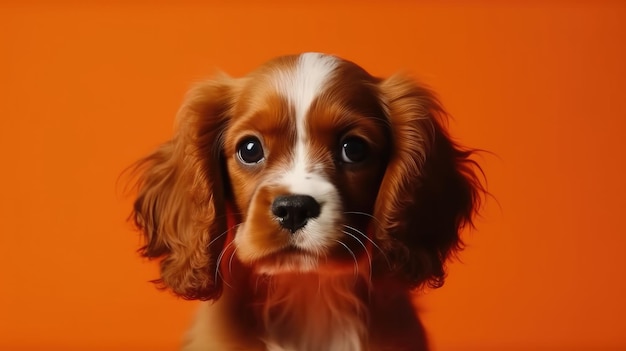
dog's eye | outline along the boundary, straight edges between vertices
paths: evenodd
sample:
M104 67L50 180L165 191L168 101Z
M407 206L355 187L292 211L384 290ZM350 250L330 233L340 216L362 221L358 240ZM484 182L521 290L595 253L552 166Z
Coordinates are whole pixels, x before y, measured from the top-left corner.
M367 143L363 139L356 137L348 137L341 142L341 161L347 163L356 163L364 161L368 157L369 149Z
M255 164L261 162L264 158L264 153L263 148L260 141L255 137L251 137L246 139L240 143L237 149L237 154L239 158L243 163L250 164Z

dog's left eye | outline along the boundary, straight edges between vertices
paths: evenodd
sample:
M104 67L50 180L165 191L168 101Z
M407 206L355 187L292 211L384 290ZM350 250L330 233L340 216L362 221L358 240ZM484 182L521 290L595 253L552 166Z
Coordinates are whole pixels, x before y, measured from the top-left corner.
M369 153L369 149L367 143L363 139L356 137L348 137L341 142L341 161L347 163L356 163L364 161L367 157Z
M260 141L255 137L251 137L246 139L240 143L237 149L237 153L238 157L243 163L250 164L255 164L261 162L264 158L264 153L263 148Z

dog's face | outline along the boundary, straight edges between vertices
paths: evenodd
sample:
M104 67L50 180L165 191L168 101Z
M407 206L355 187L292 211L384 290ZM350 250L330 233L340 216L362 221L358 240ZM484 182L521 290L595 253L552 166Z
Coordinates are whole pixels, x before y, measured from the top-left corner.
M391 131L376 87L377 81L356 65L328 56L306 54L301 56L284 58L269 63L244 82L233 110L233 116L224 135L224 157L239 224L234 241L237 258L263 273L270 274L288 271L306 271L330 268L339 269L344 261L351 269L367 247L367 228L389 154Z
M438 286L443 282L445 261L449 254L460 247L459 230L472 217L481 187L476 178L469 155L451 142L441 124L446 115L431 92L408 79L399 76L383 80L373 77L354 63L332 56L310 53L274 59L242 79L223 78L203 83L192 89L178 115L178 130L174 138L138 164L143 172L134 213L135 222L148 239L142 253L149 257L163 257L161 282L184 298L213 299L220 293L219 261L227 249L243 264L262 274L279 274L287 272L345 272L366 259L374 275L390 276L409 287L428 282ZM235 223L233 229L227 226L227 216Z

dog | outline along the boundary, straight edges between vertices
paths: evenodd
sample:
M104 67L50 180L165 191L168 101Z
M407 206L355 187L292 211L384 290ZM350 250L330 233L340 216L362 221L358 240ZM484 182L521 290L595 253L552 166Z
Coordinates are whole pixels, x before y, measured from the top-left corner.
M203 301L181 349L190 351L266 350L273 351L337 351L428 350L427 337L413 303L415 290L425 287L439 288L444 282L446 261L464 247L459 233L473 222L484 190L479 174L483 174L473 156L476 150L462 147L452 140L445 128L448 116L432 90L401 73L385 79L375 77L353 62L327 54L305 53L275 58L240 79L223 74L193 86L178 113L174 137L137 163L137 194L131 218L146 241L140 252L144 257L160 260L160 278L154 282L182 298Z

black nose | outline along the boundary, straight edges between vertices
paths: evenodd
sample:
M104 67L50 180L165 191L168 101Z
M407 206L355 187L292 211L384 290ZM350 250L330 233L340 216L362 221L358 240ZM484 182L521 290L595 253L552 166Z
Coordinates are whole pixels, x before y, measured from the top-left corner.
M287 195L277 197L274 201L271 208L272 212L278 219L282 227L289 230L293 233L305 226L309 219L318 217L320 213L320 205L313 197L306 195Z

